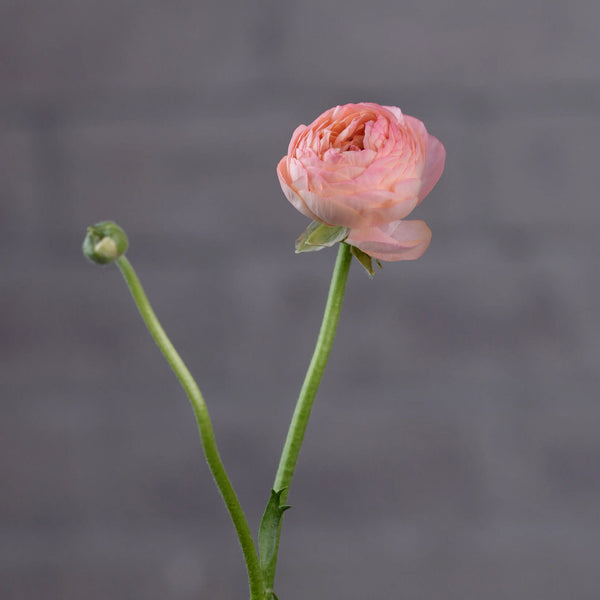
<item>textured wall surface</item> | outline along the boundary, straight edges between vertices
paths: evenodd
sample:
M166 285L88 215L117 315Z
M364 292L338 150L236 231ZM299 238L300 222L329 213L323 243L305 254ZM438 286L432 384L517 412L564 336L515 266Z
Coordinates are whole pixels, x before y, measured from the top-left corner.
M338 333L298 466L282 541L277 587L281 600L399 598L406 600L597 599L600 595L600 405L599 148L600 128L600 4L591 0L416 1L264 0L55 0L1 3L0 10L0 597L4 600L124 599L169 600L247 598L247 582L233 531L207 469L188 402L144 329L116 268L96 269L80 256L85 226L107 217L123 224L131 239L130 255L164 324L202 386L211 410L221 451L255 531L265 503L291 411L315 340L335 252L294 256L292 243L307 222L285 201L274 174L293 129L334 104L365 100L395 105L423 120L449 152L445 175L416 213L434 230L431 247L419 262L390 264L371 281L354 266Z

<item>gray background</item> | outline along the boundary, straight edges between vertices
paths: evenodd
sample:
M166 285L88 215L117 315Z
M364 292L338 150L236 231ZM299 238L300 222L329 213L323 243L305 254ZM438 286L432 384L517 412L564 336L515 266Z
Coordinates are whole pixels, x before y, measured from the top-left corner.
M391 598L414 599L597 599L600 595L600 535L599 274L600 4L594 0L408 1L273 0L117 1L71 0L3 1L0 6L0 402L0 598L13 599L231 599L248 597L245 574L233 530L206 468L188 402L145 331L116 268L99 269L83 260L79 249L86 225L109 217L128 230L133 260L159 315L205 391L223 457L255 531L321 316L335 252L294 256L293 241L307 223L283 198L274 171L294 128L336 104L365 100L394 105L421 119L448 149L446 173L415 214L434 230L431 247L420 261L386 265L373 281L353 267L339 331L302 452L286 518L276 590L282 600Z

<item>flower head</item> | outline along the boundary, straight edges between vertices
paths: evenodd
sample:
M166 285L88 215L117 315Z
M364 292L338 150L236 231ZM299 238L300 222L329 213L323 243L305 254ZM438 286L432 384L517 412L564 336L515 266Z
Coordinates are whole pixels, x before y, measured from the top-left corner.
M440 177L444 167L445 149L437 139L428 133L423 123L414 117L403 115L399 108L369 103L359 103L334 107L325 112L308 126L301 125L293 133L286 156L282 158L277 167L279 181L288 200L304 215L331 227L345 227L350 229L347 242L373 257L388 261L419 258L429 244L431 233L424 221L403 221L431 190Z

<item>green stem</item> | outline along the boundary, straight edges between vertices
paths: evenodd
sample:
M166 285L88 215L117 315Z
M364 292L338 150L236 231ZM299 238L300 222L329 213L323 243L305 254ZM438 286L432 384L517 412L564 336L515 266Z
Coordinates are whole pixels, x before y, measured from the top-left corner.
M116 262L128 286L141 315L147 327L187 394L195 414L202 444L208 464L231 517L241 545L248 572L251 600L264 600L265 588L260 569L258 554L245 515L219 455L207 407L202 395L190 372L166 335L151 306L140 282L131 264L125 256L121 256Z
M344 243L340 243L323 318L320 330L312 358L305 377L295 409L279 464L273 487L275 491L283 490L281 497L281 504L285 504L314 400L328 359L335 335L344 296L345 288L352 258L350 246ZM271 571L267 573L266 582L267 589L272 589L275 575L276 558ZM277 550L279 545L280 529L277 539Z

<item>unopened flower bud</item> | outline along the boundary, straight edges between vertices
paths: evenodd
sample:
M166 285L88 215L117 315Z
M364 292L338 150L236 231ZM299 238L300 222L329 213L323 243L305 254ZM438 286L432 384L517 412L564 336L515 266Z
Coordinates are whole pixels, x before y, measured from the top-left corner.
M88 227L86 236L83 243L82 249L85 256L92 261L99 264L107 264L112 262L124 254L128 246L128 242L126 234L119 226L112 222L106 221Z

